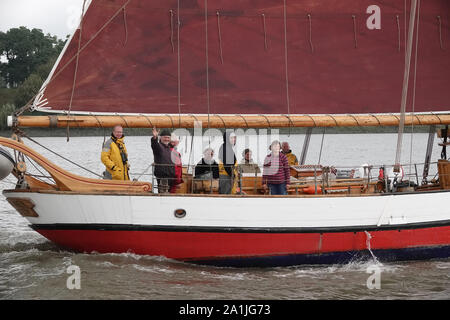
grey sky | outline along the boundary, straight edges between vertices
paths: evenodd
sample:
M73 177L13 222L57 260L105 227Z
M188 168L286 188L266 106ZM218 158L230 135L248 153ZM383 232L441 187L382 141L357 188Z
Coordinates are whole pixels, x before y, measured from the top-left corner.
M75 29L81 13L81 9L83 4L83 0L0 0L0 31L4 32L14 27L25 26L30 29L35 28L42 29L45 34L49 33L63 39Z

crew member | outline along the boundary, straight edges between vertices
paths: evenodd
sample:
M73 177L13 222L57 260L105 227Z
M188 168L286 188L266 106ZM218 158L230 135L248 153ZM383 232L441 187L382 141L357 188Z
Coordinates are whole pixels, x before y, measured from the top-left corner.
M283 142L282 145L282 152L286 157L290 166L297 165L299 164L297 158L295 154L293 154L288 142Z
M103 173L104 179L121 180L129 180L129 167L127 151L125 145L124 140L123 129L121 125L116 125L113 129L111 136L103 145L101 156L101 161L105 166L107 170Z

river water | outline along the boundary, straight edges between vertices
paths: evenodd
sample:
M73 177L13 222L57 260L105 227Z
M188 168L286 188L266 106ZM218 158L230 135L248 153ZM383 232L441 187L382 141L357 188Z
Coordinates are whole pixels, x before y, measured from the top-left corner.
M14 210L2 196L0 200L0 300L25 299L144 299L156 300L217 299L283 300L312 299L324 300L333 299L450 299L450 259L423 261L380 263L375 257L368 261L354 261L346 265L304 266L259 269L255 268L240 269L197 266L171 260L161 257L141 256L130 253L122 254L89 254L72 252L59 248L29 228L27 221ZM396 134L347 134L325 135L317 134L312 136L306 163L313 164L320 160L320 164L356 168L364 163L376 165L392 164L395 158ZM65 138L48 137L35 139L39 142L71 160L81 164L97 174L103 171L100 154L103 137L73 137L67 143ZM125 138L130 160L132 176L141 180L149 179L148 165L153 161L148 137L130 137ZM413 140L413 153L410 152L411 136L406 134L403 142L402 163L416 162L423 164L428 134L415 134ZM62 167L87 176L94 175L27 141L25 142ZM185 162L195 163L200 159L203 146L189 156L190 140L182 141L179 147ZM299 156L305 135L280 136L279 139L290 142L293 151ZM77 266L80 271L80 289L69 289L70 266ZM261 162L266 152L266 146L260 148L250 143L257 161ZM374 266L378 271L378 287L368 285ZM15 187L11 176L0 183L1 190ZM440 151L434 142L433 159L439 159ZM240 144L236 150L239 155L245 146ZM435 164L431 168L432 173L436 171ZM421 166L418 170L419 178L422 172Z

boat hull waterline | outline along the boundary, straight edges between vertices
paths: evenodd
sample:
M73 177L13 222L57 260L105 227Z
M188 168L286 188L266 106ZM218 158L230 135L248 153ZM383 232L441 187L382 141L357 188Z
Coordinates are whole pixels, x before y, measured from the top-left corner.
M414 260L450 257L450 208L444 204L449 199L450 193L445 191L414 194L343 197L250 197L127 195L86 195L67 192L33 192L3 191L9 202L24 199L33 205L33 215L21 210L17 210L28 219L32 228L51 241L61 246L78 252L119 253L131 252L137 254L157 256L199 264L235 267L266 267L308 264L324 264L343 263L372 257L381 261ZM181 209L187 214L179 219L174 212Z

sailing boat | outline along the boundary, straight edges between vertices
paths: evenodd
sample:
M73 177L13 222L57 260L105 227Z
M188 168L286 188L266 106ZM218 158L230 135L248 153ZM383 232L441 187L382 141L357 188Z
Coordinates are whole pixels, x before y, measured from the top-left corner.
M445 0L397 0L387 3L376 0L347 0L339 2L270 0L251 1L193 0L93 0L84 2L80 26L72 35L36 98L8 120L16 133L13 139L0 138L0 144L16 152L14 174L18 179L17 188L2 191L8 202L29 221L33 229L60 246L83 252L129 252L159 256L196 263L226 266L281 266L301 264L346 262L371 251L381 260L424 259L450 256L450 166L445 153L449 131L439 127L444 157L438 161L438 180L403 188L389 188L387 175L375 181L349 178L344 181L328 182L326 168L321 168L320 178L314 168L314 180L299 181L285 197L264 194L256 183L246 194L222 195L211 193L194 194L189 186L193 178L185 172L183 194L156 194L151 182L105 180L81 177L59 167L24 144L22 127L111 127L120 123L123 127L193 128L198 124L205 128L274 128L362 126L398 126L400 151L404 125L430 126L430 142L434 138L436 127L450 124L450 56L449 45L450 3ZM41 166L53 179L52 183L42 181L28 172L23 161L24 156ZM23 112L32 110L50 114L24 117ZM397 152L394 167L398 171L401 153Z

